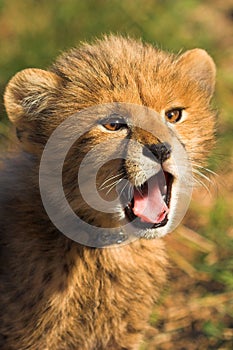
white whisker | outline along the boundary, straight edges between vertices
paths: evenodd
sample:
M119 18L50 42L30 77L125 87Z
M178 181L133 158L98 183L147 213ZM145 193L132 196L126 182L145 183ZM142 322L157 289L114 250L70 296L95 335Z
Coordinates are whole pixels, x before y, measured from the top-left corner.
M115 188L113 187L115 187L124 179L122 178L118 180L111 184L111 186L107 192L105 193L108 194Z
M211 186L211 190L212 188L216 191L218 191L218 185L217 180L216 180L219 175L213 171L196 163L193 163L193 173L197 175L200 178L196 179L198 178L195 179L196 183L202 185L209 193L210 191L209 187ZM203 180L202 182L200 179L201 177ZM208 184L208 185L205 183L206 181Z
M127 180L125 184L123 187L120 192L119 196L121 196L124 191L128 185L128 184Z
M193 163L194 167L200 168L201 169L213 175L218 177L219 175L215 172L211 170L208 168L202 166L195 163Z
M133 187L130 183L128 189L128 199L134 198L133 197Z
M211 184L213 184L213 181L208 177L196 169L193 169L193 173L197 174L198 175L203 178Z
M114 179L123 175L124 175L124 172L123 171L113 176L108 177L110 178L105 179L105 181L99 186L99 190L101 190L105 188L107 187L105 186L109 187L109 185L106 185L106 184Z
M204 182L199 179L198 179L194 177L193 176L194 181L199 185L203 186L207 191L209 194L210 192L210 190Z

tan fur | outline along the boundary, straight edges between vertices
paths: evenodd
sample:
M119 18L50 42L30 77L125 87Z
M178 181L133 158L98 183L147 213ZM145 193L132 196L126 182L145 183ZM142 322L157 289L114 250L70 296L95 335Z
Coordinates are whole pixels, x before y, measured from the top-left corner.
M212 60L205 51L197 49L189 51L180 56L169 54L132 40L112 36L90 45L85 45L62 55L50 70L28 69L17 74L8 84L5 95L5 104L9 117L16 126L22 150L6 161L0 179L1 283L0 346L1 350L98 350L137 349L147 323L153 304L157 300L166 278L167 259L162 240L141 239L122 247L101 249L85 247L68 239L55 228L48 218L41 202L38 185L38 169L41 153L50 135L59 124L73 113L94 105L113 102L124 102L147 106L159 113L178 106L185 106L188 117L185 121L174 126L193 163L202 164L213 144L214 116L208 105L214 89L215 66ZM73 190L81 156L89 151L93 145L110 140L115 147L125 136L124 130L117 134L105 133L93 126L71 150L65 164L64 187L73 209L88 222L104 227L117 226L117 218L97 213L81 201L78 189ZM132 132L132 138L142 143L155 143L159 142L150 134L136 128ZM135 169L129 159L127 172L135 178ZM94 120L79 120L79 129ZM110 166L113 172L117 173L119 165L117 161ZM103 179L109 170L107 166L101 170Z

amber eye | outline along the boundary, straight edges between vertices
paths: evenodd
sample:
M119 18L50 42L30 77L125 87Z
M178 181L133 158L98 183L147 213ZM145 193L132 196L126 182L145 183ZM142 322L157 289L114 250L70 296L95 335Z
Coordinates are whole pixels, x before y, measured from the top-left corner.
M103 120L101 124L108 130L111 131L117 131L124 128L127 128L127 125L124 119L123 118L115 117L117 118L112 117L114 118L109 118L104 121Z
M172 109L166 112L165 113L166 118L168 122L172 123L176 123L181 120L183 111L183 108L174 108L176 109Z

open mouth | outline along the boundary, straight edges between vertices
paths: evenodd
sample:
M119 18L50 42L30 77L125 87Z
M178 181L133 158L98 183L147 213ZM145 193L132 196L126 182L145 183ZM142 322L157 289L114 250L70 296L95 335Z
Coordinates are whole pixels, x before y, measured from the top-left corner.
M134 191L132 200L128 202L125 211L126 215L131 222L138 227L143 228L156 228L161 227L166 225L168 221L168 216L171 197L171 193L173 180L173 176L169 173L161 169L158 173L150 178L143 184L139 187L134 187L133 190Z

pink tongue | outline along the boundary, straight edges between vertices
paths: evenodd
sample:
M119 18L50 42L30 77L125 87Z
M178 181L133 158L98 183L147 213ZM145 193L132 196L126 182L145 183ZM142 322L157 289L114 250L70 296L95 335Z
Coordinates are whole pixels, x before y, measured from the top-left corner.
M158 223L162 222L165 218L169 211L167 206L162 197L162 194L160 188L159 183L163 182L162 186L167 185L165 180L164 175L159 175L151 177L147 182L148 188L144 191L140 192L135 188L134 195L134 206L132 209L135 215L139 217L144 222L154 223ZM160 178L163 176L163 179Z

